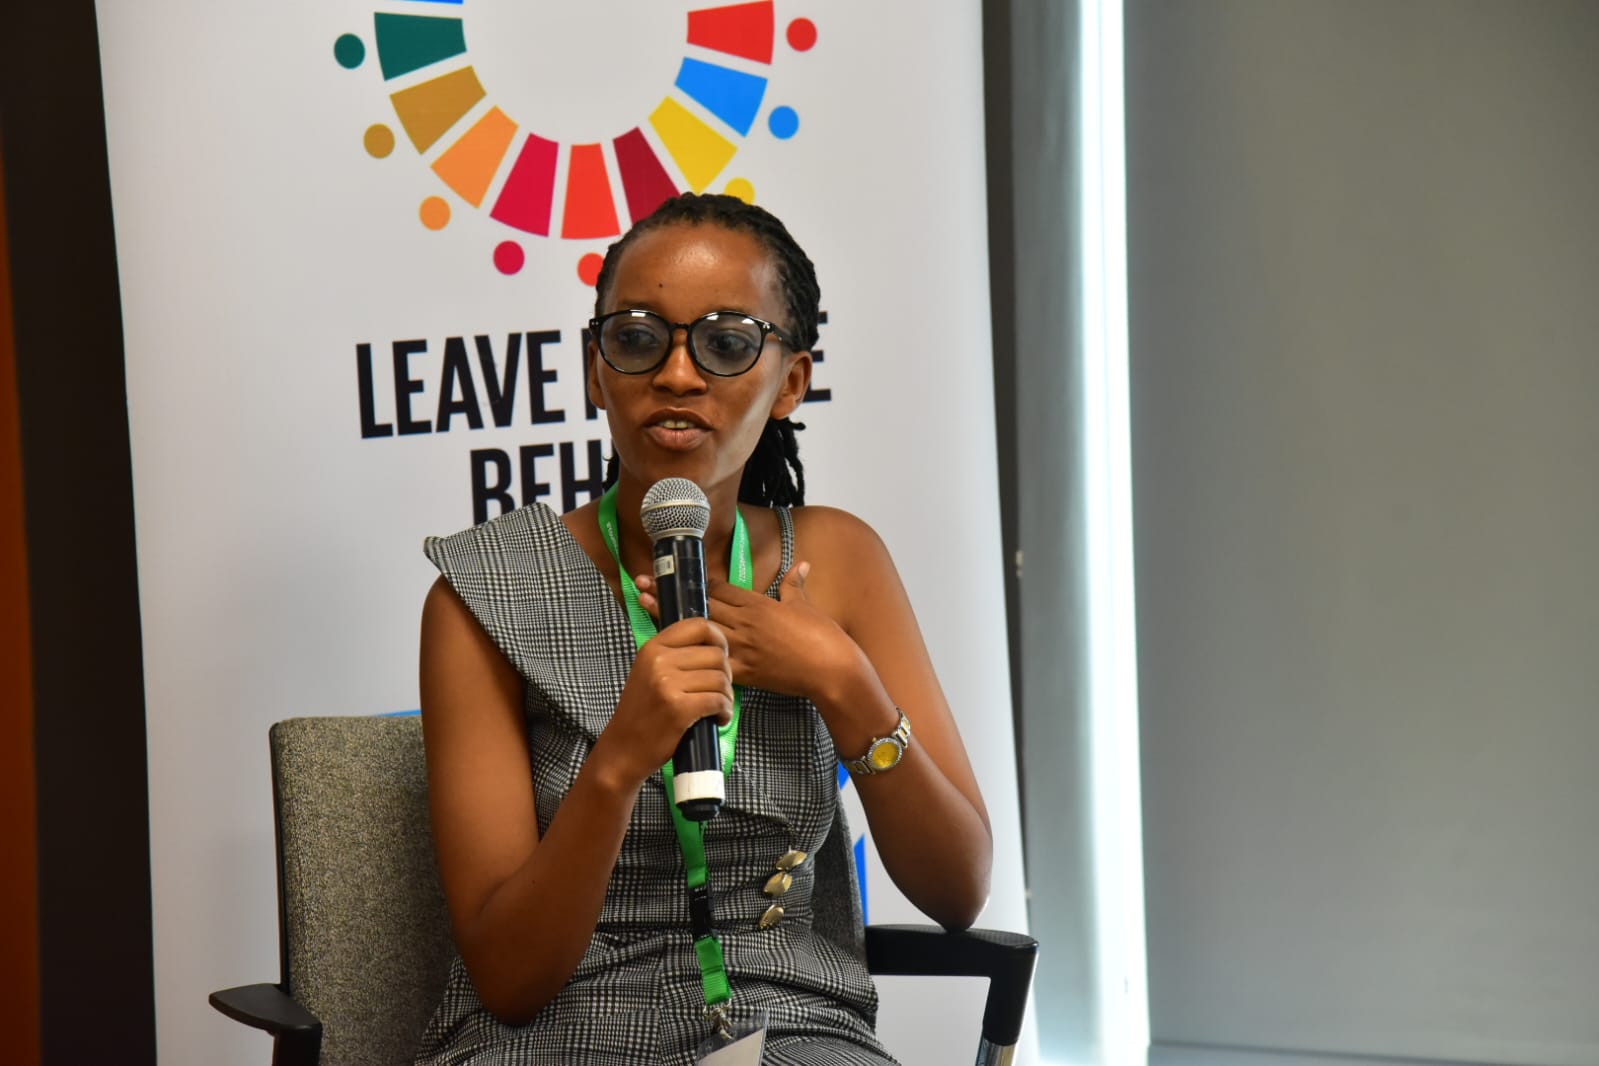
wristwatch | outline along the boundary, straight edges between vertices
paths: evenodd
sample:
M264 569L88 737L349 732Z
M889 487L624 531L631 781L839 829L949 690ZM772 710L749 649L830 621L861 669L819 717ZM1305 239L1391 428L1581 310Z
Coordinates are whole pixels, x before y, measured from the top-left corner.
M888 735L874 739L870 744L865 755L859 758L843 760L843 765L850 773L863 776L887 772L898 765L910 743L912 727L903 711L899 709L899 720L894 730Z

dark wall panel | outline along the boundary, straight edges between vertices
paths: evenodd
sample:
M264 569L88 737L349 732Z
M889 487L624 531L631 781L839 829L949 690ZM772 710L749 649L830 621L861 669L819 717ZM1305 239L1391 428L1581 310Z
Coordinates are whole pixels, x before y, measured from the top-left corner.
M7 844L7 876L0 880L0 987L8 991L0 1000L0 1030L8 1034L8 1052L17 1066L37 1066L39 1059L39 992L36 794L33 737L32 649L27 582L27 568L9 247L4 200L0 197L0 838ZM0 189L4 180L3 146L0 142Z
M150 904L146 745L122 341L94 6L86 0L58 0L11 10L0 40L0 137L5 153L4 186L11 264L32 645L37 815L41 1033L43 1061L50 1066L93 1062L154 1063L155 1055Z

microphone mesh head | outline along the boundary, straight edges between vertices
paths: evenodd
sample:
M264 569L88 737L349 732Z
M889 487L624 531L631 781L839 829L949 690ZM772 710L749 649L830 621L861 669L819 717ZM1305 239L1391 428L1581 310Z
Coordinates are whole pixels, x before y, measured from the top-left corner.
M641 508L641 521L652 542L671 536L690 536L703 538L709 524L710 512L708 499L698 485L688 479L674 477L660 480L646 492Z

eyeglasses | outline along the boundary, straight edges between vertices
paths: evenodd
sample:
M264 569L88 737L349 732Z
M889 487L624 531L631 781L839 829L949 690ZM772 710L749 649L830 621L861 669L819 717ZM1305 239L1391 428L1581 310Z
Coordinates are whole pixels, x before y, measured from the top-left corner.
M663 364L671 351L677 329L686 331L689 354L697 367L711 375L725 377L738 376L750 370L759 359L769 333L794 350L801 348L794 338L774 324L739 312L715 311L689 323L672 323L656 313L642 310L618 310L591 320L589 326L604 361L623 375L650 373Z

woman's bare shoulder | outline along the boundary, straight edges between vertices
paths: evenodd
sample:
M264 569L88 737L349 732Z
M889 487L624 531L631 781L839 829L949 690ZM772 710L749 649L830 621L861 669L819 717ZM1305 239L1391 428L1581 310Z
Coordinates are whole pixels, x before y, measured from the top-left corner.
M810 564L806 586L813 600L849 631L855 633L865 617L879 614L887 603L904 600L899 574L884 542L870 524L850 512L835 507L813 506L795 509L795 559Z
M886 551L879 535L867 522L849 511L827 505L813 505L792 508L796 539L802 556L814 549L857 551L866 548L875 551Z

